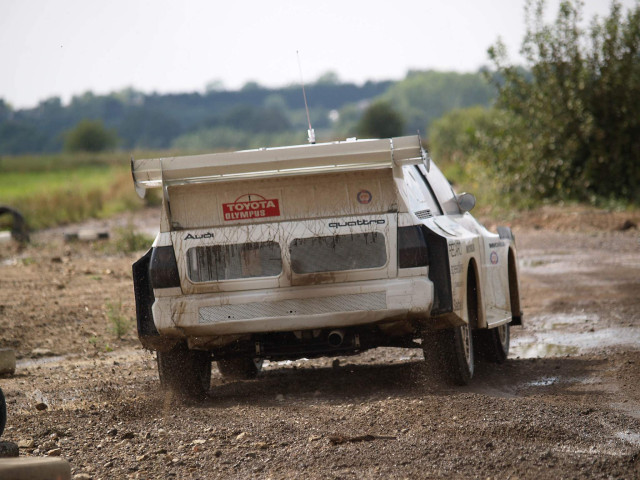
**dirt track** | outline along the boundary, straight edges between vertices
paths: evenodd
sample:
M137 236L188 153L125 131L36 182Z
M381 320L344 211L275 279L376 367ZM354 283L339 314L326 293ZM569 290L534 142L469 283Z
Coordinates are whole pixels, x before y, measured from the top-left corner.
M71 462L73 473L85 473L94 478L556 478L639 478L640 474L640 238L638 230L611 231L620 221L606 216L606 225L570 228L559 231L548 216L538 222L556 229L527 229L539 220L515 220L526 326L512 329L512 354L504 366L480 365L471 387L453 388L435 384L423 372L421 352L414 350L377 349L355 357L269 364L255 381L225 382L215 370L208 400L190 406L160 394L153 355L139 348L133 332L116 341L103 314L106 302L121 300L129 316L134 308L129 266L136 255L120 255L101 243L66 245L52 233L39 237L36 244L19 253L14 247L0 246L0 347L13 346L21 357L15 377L0 379L10 414L3 439L22 443L21 455L60 454ZM47 410L36 410L37 404L47 404ZM563 225L572 225L565 215Z

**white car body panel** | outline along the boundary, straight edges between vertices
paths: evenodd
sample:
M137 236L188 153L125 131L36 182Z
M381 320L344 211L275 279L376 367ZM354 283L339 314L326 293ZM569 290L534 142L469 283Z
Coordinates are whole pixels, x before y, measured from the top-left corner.
M243 335L404 323L408 328L453 326L467 323L467 282L469 267L476 271L478 291L478 321L474 328L493 328L511 321L520 305L511 305L508 259L516 256L512 237L490 233L469 214L461 212L452 188L421 147L418 137L402 137L393 139L336 143L186 157L131 161L136 189L162 187L164 194L160 233L152 247L173 249L180 283L153 289L152 315L154 327L161 336L186 338L201 345L223 344ZM429 264L399 265L399 231L415 228L428 240ZM292 260L295 248L305 252L306 242L318 241L318 250L327 251L327 264L351 261L343 258L331 259L330 239L335 237L335 256L343 255L341 248L352 256L354 268L322 271L322 259L313 259L313 249ZM368 247L377 257L367 264Z

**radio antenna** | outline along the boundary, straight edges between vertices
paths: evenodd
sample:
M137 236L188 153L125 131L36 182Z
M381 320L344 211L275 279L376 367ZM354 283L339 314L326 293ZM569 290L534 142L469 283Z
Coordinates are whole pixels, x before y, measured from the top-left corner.
M303 95L306 113L307 118L308 122L308 140L310 144L316 144L315 138L315 134L314 130L311 125L310 116L306 95L304 82L303 78L301 65L299 53L300 52L296 51L302 88Z

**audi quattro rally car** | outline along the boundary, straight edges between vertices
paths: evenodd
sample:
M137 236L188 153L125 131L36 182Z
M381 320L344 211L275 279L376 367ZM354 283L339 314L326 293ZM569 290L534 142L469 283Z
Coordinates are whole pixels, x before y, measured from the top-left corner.
M476 356L502 363L509 350L509 326L521 322L515 241L509 228L500 228L497 235L488 231L469 214L476 201L472 194L457 195L423 148L418 135L387 139L361 140L160 159L131 160L135 189L162 188L163 197L160 231L150 250L133 265L138 335L144 347L156 351L161 385L196 396L209 388L212 360L226 377L254 377L264 361L354 354L378 346L422 348L433 370L455 383L466 384L473 375Z

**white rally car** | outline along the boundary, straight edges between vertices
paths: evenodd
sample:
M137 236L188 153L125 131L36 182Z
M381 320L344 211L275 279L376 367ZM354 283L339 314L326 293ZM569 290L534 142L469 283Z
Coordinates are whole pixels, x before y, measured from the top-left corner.
M133 265L138 334L144 347L156 351L160 380L164 387L195 395L208 391L213 360L225 377L254 377L264 361L354 354L378 346L421 348L433 370L456 384L465 384L472 378L476 357L502 363L509 352L509 325L522 324L514 237L509 228L499 228L497 235L488 231L469 214L476 201L471 194L456 195L447 180L425 152L417 135L387 139L362 140L159 159L131 160L135 189L162 188L163 198L160 231L151 249Z

